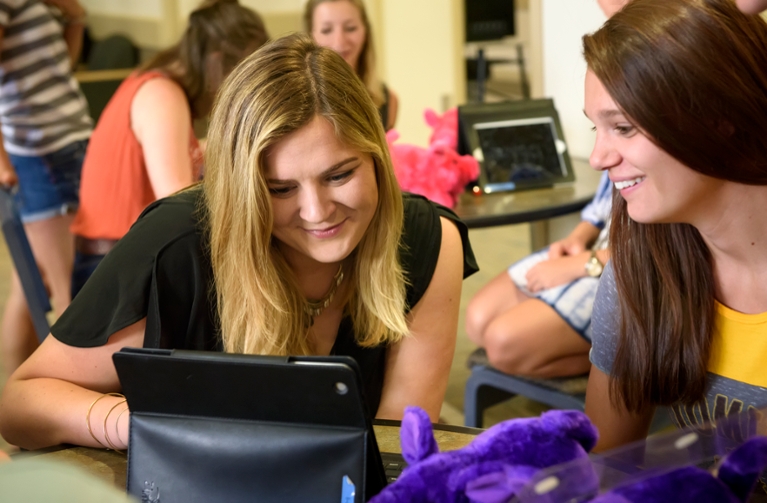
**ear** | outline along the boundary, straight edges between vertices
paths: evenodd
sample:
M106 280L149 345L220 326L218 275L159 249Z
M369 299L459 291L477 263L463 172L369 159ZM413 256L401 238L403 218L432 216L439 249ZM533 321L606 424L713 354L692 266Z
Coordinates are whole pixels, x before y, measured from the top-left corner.
M767 465L767 437L759 437L751 438L728 455L720 467L718 473L718 478L727 485L739 500L745 502L753 489L759 475Z
M428 125L433 128L439 124L439 118L436 113L433 109L427 108L424 112L424 118L427 124Z
M429 417L424 410L418 407L407 407L401 425L401 431L400 431L402 454L409 465L417 463L440 451L434 437L431 422Z

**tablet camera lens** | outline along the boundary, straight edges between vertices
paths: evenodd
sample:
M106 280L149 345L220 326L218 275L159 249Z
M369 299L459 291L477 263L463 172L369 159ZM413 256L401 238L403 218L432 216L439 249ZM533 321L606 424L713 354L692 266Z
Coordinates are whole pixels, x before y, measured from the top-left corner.
M343 395L347 394L349 390L347 385L345 383L341 382L337 382L335 385L335 390L339 395Z

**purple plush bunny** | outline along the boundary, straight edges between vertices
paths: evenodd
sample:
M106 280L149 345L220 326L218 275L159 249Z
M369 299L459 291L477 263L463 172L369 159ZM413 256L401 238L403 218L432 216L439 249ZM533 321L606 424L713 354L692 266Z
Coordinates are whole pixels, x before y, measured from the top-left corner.
M767 464L767 437L753 437L729 454L719 468L717 477L705 470L691 466L683 467L618 487L594 499L591 503L678 503L682 501L693 501L697 503L742 503L746 502L760 474Z
M596 442L598 432L583 412L555 410L543 413L540 417L509 420L494 426L476 437L470 445L459 450L439 453L428 415L420 408L408 407L403 418L401 431L402 453L409 465L397 480L372 499L369 503L506 503L540 469L577 459L585 458Z

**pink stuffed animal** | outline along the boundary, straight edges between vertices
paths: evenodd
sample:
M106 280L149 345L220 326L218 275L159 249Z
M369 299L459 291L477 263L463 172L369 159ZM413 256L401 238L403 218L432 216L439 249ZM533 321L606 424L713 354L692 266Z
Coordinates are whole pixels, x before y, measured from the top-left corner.
M477 161L470 155L461 156L457 153L458 131L458 120L457 109L453 108L440 117L431 108L425 111L425 120L433 129L428 148L405 144L393 144L400 136L395 130L388 131L387 137L396 176L402 189L409 192L422 195L433 201L448 207L454 207L458 197L463 191L466 184L478 177L479 169Z

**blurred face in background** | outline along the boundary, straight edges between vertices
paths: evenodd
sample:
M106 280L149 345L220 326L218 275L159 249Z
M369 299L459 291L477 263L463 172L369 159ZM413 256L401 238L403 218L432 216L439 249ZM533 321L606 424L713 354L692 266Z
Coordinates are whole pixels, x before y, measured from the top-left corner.
M750 14L755 14L767 9L767 0L736 0L736 3L739 9L745 13Z
M622 8L629 0L597 0L599 5L605 14L609 18L616 12Z
M312 15L312 36L318 45L332 49L341 55L346 62L356 71L361 53L366 40L367 34L359 9L348 0L330 0L317 5Z

